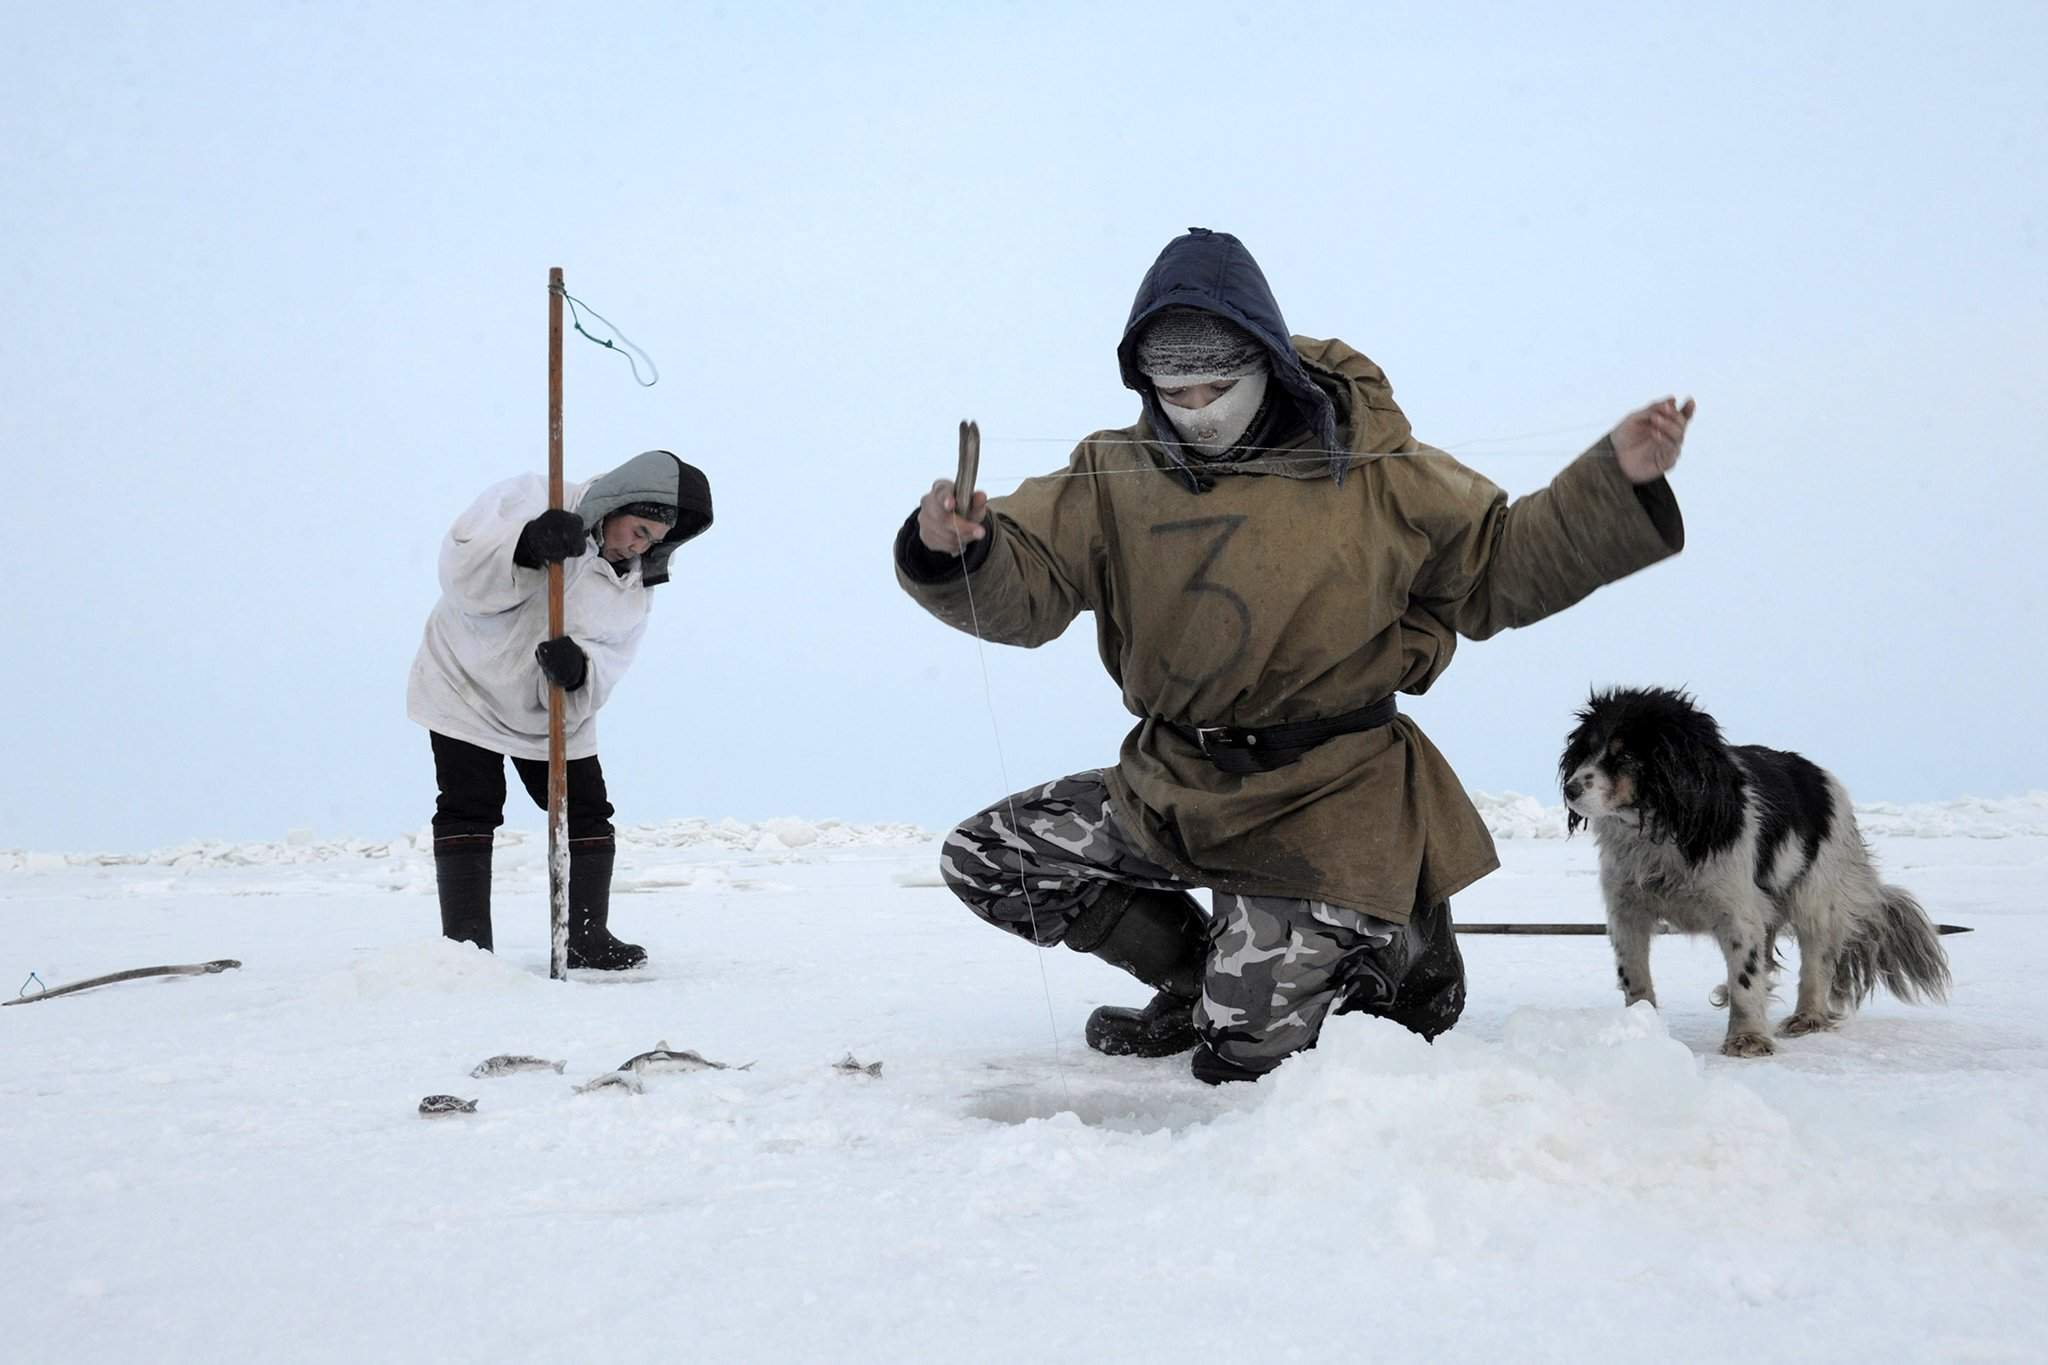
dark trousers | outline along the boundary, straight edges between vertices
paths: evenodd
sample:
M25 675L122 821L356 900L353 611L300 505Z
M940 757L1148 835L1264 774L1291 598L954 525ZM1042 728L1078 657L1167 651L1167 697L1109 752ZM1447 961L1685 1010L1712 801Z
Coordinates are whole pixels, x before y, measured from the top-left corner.
M434 731L430 733L439 793L432 825L437 852L481 844L487 848L495 831L502 823L507 787L504 771L505 755ZM614 847L613 806L609 803L599 759L594 755L567 763L567 826L571 848ZM514 757L511 761L530 797L544 811L547 804L547 761Z

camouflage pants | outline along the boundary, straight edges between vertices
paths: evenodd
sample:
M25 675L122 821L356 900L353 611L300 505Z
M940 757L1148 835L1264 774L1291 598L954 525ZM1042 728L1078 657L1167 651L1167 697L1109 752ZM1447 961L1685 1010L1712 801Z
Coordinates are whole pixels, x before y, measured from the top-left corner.
M1289 1055L1314 1045L1329 1012L1363 1010L1395 1019L1430 1038L1450 1027L1463 1007L1463 973L1446 905L1422 907L1406 926L1319 901L1218 892L1215 897L1197 1026L1207 1048L1231 1067L1254 1075L1272 1070ZM1136 850L1117 826L1101 774L1087 771L1009 797L963 822L944 841L940 868L948 885L979 918L1044 947L1061 943L1073 922L1112 882L1166 890L1192 889Z

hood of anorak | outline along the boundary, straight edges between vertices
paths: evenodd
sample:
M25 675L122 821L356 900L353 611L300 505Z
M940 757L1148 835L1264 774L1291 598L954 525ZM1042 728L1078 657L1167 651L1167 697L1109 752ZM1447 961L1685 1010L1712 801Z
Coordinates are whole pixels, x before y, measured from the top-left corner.
M707 530L713 520L709 481L701 471L665 450L646 451L590 482L576 508L588 532L594 532L607 516L635 502L652 501L676 506L679 517L664 539L641 556L643 582L650 587L669 581L668 558L677 547Z
M1199 489L1204 481L1197 471L1203 463L1181 441L1153 387L1136 365L1137 344L1147 322L1162 310L1179 307L1199 309L1233 322L1257 339L1270 355L1272 385L1295 401L1307 423L1314 449L1330 452L1329 473L1340 481L1348 460L1338 441L1338 419L1332 399L1312 378L1292 343L1282 313L1255 259L1235 236L1198 227L1166 245L1141 283L1117 351L1124 385L1139 393L1149 425L1177 474L1192 488Z

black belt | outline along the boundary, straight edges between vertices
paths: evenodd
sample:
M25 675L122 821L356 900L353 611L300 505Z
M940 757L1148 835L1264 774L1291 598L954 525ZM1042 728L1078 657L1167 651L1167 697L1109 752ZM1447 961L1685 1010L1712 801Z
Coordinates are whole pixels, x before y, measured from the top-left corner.
M1265 727L1195 726L1160 718L1158 723L1195 746L1221 771L1233 773L1269 772L1292 763L1323 742L1338 735L1374 729L1389 723L1399 715L1395 697L1389 696L1371 704L1334 717L1285 723Z

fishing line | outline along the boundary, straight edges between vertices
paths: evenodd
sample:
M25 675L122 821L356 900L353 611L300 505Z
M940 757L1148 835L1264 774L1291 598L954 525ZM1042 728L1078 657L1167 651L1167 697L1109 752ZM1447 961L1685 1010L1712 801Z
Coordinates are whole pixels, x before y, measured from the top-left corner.
M1247 461L1193 461L1188 467L1198 473L1231 473L1256 474L1299 465L1327 466L1331 460L1328 451L1312 454ZM984 486L989 482L1021 483L1031 479L1059 480L1145 474L1176 473L1171 466L1156 464L1138 464L1123 467L1060 471L1023 475L1000 473L989 475L983 480ZM1353 457L1353 469L1374 460L1425 457L1455 458L1440 450L1426 450L1364 453L1338 452ZM1577 455L1577 451L1525 451L1496 453L1558 458L1562 454ZM1129 442L1135 445L1148 444L1144 442Z
M1457 459L1448 448L1434 447L1403 451L1361 452L1345 449L1290 446L1238 446L1238 450L1262 456L1251 460L1191 460L1188 467L1202 473L1262 473L1284 468L1327 465L1334 457L1348 460L1347 469L1380 459L1428 457ZM1150 461L1119 467L1059 471L1028 475L1001 474L989 476L994 481L1018 483L1035 478L1053 480L1174 472L1171 465ZM984 438L989 443L1082 445L1163 450L1163 444L1152 438L1091 438L1078 443L1059 437L993 437ZM1487 458L1564 458L1578 455L1588 447L1552 448L1492 451ZM1530 439L1560 433L1546 432L1479 438L1453 443L1465 447ZM1560 431L1584 430L1577 426Z
M1518 441L1542 439L1582 432L1587 429L1585 423L1503 436L1477 437L1450 443L1455 446L1472 446L1505 444Z
M999 769L1010 815L1011 830L1021 838L1022 825L1018 818L1015 805L1015 789L1008 775L1006 758L987 660L986 645L981 632L972 586L972 576L966 565L966 545L962 542L959 558L984 689L994 738ZM1029 849L1020 849L1019 885L1025 900L1034 944L1039 950L1036 955L1046 1007L1056 1072L1062 1092L1062 1099L1068 1110L1073 1109L1045 957L1047 946L1041 938L1027 873L1020 866Z
M1070 436L988 436L988 444L1011 444L1015 446L1160 446L1159 438L1130 436L1095 436L1076 441ZM1359 460L1376 460L1397 454L1453 454L1449 446L1428 446L1422 450L1355 450L1330 446L1246 446L1240 444L1232 450L1256 450L1263 453L1272 450L1291 450L1300 458L1328 458L1334 454L1345 454ZM1563 436L1564 432L1525 432L1519 436L1490 436L1453 442L1454 446L1486 446L1519 440L1535 440L1540 436ZM1539 450L1495 450L1494 454L1551 454L1557 446ZM1223 465L1226 460L1209 460L1216 465ZM1584 428L1567 428L1571 433Z

